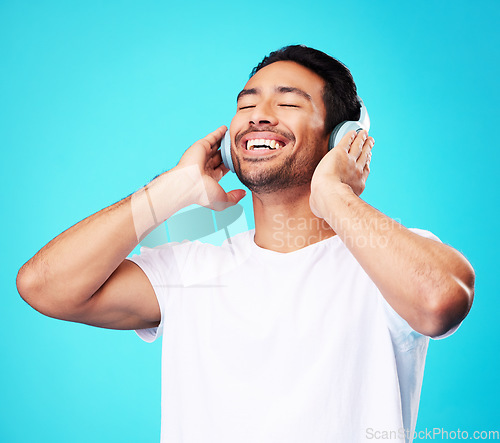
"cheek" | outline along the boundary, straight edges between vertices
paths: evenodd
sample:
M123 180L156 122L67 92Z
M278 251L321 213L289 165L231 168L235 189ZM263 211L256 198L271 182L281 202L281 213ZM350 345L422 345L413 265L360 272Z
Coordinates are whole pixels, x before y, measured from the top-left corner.
M324 130L325 121L326 117L326 109L323 101L318 98L317 100L312 103L311 122L311 126L315 128L315 129L319 129Z
M315 111L311 119L311 126L315 129L320 129L322 130L324 128L326 115L325 112L321 112L317 109L315 109Z
M314 130L315 130L323 132L324 131L325 123L324 119L322 118L318 118L313 121L313 126Z
M233 143L235 134L236 134L241 131L242 127L242 121L241 117L236 114L235 115L232 119L228 128L229 131L231 136L231 140Z

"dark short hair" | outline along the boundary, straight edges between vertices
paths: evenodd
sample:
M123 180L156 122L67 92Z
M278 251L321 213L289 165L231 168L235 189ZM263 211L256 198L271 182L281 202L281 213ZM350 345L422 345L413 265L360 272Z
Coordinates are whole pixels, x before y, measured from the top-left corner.
M290 45L273 52L264 58L251 72L250 77L254 75L261 69L273 63L280 61L292 61L301 65L311 70L325 80L325 86L323 90L323 100L326 108L325 131L330 132L340 123L347 120L352 120L357 121L360 116L360 104L357 98L357 90L352 76L349 70L343 63L321 51L302 45Z

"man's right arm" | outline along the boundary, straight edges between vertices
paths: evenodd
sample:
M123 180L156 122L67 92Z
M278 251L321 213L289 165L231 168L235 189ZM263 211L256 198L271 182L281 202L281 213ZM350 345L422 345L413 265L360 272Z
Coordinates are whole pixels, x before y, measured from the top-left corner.
M20 269L17 279L18 291L25 301L38 311L51 317L113 329L139 329L157 326L160 321L160 311L153 287L144 273L138 266L125 259L128 255L147 234L180 209L191 204L197 204L218 209L237 203L244 195L243 190L234 190L227 193L217 183L228 170L222 163L218 148L226 128L221 127L194 144L186 151L175 168L159 176L146 186L127 198L88 217L62 233L45 246Z

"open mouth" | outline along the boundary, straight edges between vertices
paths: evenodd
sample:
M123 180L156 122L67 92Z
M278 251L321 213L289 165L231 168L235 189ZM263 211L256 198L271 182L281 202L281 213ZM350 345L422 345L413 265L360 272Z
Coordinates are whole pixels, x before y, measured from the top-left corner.
M274 150L281 149L286 145L282 141L266 139L251 139L246 141L246 150Z

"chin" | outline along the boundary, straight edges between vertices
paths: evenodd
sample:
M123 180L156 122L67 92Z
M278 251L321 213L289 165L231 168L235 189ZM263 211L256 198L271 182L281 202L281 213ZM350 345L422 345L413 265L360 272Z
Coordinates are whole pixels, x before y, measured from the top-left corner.
M302 168L296 165L287 163L273 168L263 168L250 165L246 168L242 170L239 163L235 171L240 181L249 189L253 192L259 194L269 194L290 189L294 189L306 186L309 186L314 172L314 168Z

